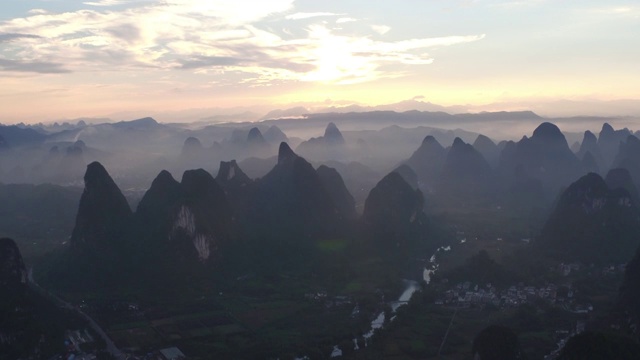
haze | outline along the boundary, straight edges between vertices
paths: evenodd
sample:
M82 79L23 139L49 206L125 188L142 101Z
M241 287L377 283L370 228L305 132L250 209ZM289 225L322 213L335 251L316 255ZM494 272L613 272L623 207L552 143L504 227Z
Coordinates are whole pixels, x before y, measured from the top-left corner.
M208 118L215 121L258 120L271 109L304 106L307 111L334 109L354 104L374 106L414 99L413 108L439 104L454 112L506 110L532 110L544 116L601 115L635 116L640 113L637 62L640 50L634 45L640 35L640 7L634 1L435 1L369 2L356 0L332 2L281 0L212 1L196 0L76 1L62 0L4 0L0 14L0 123L49 121L62 118L105 117L120 120L151 115L160 121L194 121Z

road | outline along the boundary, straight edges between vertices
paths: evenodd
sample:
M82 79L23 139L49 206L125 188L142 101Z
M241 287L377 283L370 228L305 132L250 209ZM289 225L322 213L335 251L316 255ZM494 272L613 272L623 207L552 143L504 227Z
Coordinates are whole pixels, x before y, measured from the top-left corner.
M124 360L127 357L118 348L96 321L80 309L65 301L54 294L41 287L40 285L36 283L33 277L33 269L29 269L28 275L29 283L33 286L35 290L53 301L61 307L75 312L84 319L88 321L93 330L106 342L106 350L116 359L120 360L120 359Z

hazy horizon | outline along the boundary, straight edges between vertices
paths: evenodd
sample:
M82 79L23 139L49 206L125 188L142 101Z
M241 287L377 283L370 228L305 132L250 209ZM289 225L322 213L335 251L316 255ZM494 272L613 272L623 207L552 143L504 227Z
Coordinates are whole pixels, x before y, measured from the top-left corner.
M598 2L594 1L436 1L372 4L354 0L331 4L289 0L255 1L147 0L127 1L113 0L79 1L8 0L0 17L0 74L5 85L0 92L1 123L33 122L139 113L157 117L190 109L257 109L261 112L298 106L315 109L350 105L377 106L415 99L464 112L530 110L544 116L640 116L639 74L635 69L639 50L631 45L640 33L640 7L631 1ZM203 114L203 118L234 114L222 110Z

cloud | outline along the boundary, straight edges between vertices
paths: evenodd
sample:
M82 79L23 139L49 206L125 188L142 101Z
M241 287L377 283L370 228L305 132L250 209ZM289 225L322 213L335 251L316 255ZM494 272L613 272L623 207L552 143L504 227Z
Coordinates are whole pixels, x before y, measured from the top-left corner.
M395 42L376 41L368 37L353 37L334 34L330 29L320 25L310 26L310 47L305 51L311 62L317 68L301 77L303 81L316 81L341 84L359 83L387 77L398 77L404 75L401 71L382 71L383 67L389 65L424 65L431 64L434 60L431 56L423 51L429 48L459 44L476 41L483 39L485 35L439 37L435 38L413 39Z
M241 2L228 0L152 0L129 2L137 6L113 9L85 9L62 13L39 13L0 22L0 58L4 59L3 70L49 73L102 73L106 71L130 72L136 76L147 74L164 75L172 71L188 71L210 77L207 81L219 83L239 83L267 85L275 81L312 81L341 84L369 81L380 78L401 76L406 73L396 68L430 64L434 58L425 52L431 48L465 43L482 39L484 35L420 38L388 42L372 40L371 35L387 33L390 28L385 26L362 26L354 33L342 34L340 30L328 28L326 23L315 24L306 22L294 31L280 32L264 25L286 20L312 19L318 17L344 15L329 12L293 13L294 0L246 0ZM115 5L119 0L96 0L95 3ZM335 22L350 22L356 19L341 17Z
M83 2L83 4L91 6L100 7L108 7L122 5L131 5L136 3L147 2L151 2L154 0L97 0L95 1L91 1Z
M392 29L388 26L384 25L373 25L371 26L372 30L381 35L383 35L390 31Z
M214 67L223 66L236 66L241 64L247 60L231 57L204 56L199 56L190 59L178 61L181 69L193 69Z
M338 14L330 12L313 12L309 13L303 12L300 12L289 15L288 14L285 18L289 20L297 20L313 18L318 17L324 17L341 16L345 14Z
M544 3L549 0L509 0L507 1L498 1L490 4L489 6L507 9L514 9L526 7L536 6Z
M131 24L123 24L115 26L106 28L105 31L119 39L123 40L129 43L135 42L135 41L139 40L141 36L141 32L139 28L135 25Z
M5 59L0 58L0 71L19 72L28 72L46 74L54 74L69 73L70 71L66 69L60 64L50 62L32 61L21 61Z
M43 9L32 9L28 11L28 14L32 15L45 14L47 13L47 11Z
M588 10L591 13L599 15L609 15L632 16L636 16L640 14L640 7L636 6L611 6L605 7L592 8Z
M336 20L336 23L340 24L345 23L352 22L356 22L357 20L357 19L349 17L341 17Z
M40 36L36 35L29 34L11 33L0 33L0 43L12 41L18 39L27 39L32 38L30 39L40 38Z

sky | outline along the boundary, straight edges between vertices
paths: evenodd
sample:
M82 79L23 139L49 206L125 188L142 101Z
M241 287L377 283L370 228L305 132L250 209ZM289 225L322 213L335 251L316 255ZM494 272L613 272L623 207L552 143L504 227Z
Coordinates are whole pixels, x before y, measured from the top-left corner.
M582 101L640 100L640 1L541 0L504 1L496 0L324 0L1 0L0 5L0 123L35 122L66 118L98 117L116 113L173 111L214 108L232 111L253 106L280 108L302 104L344 105L352 103L376 105L411 99L448 106L466 104L470 106L548 103L559 100Z

